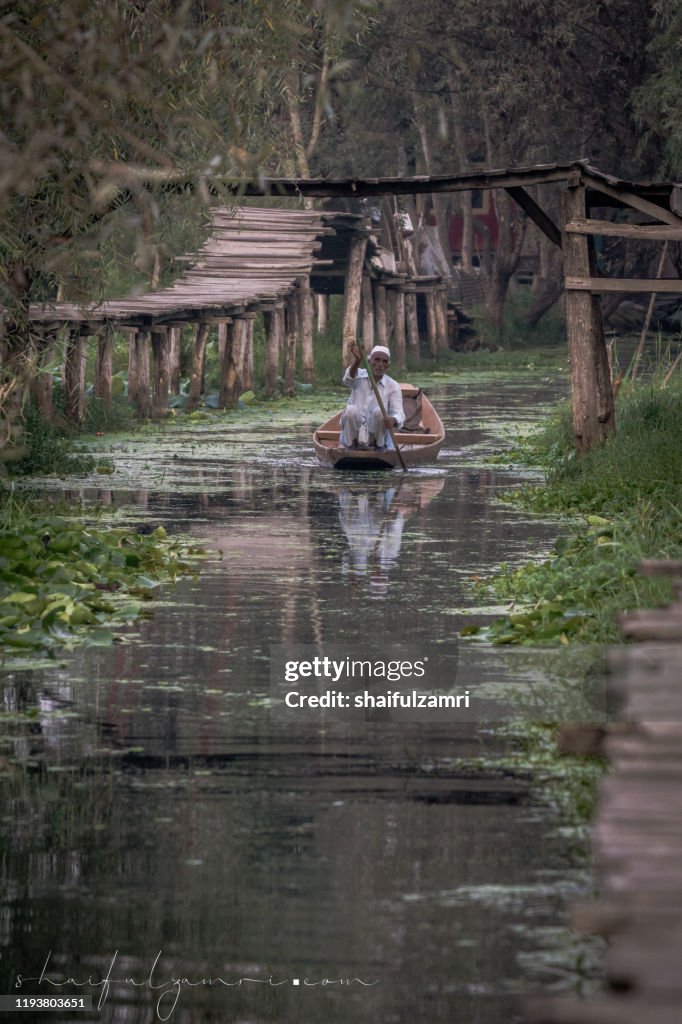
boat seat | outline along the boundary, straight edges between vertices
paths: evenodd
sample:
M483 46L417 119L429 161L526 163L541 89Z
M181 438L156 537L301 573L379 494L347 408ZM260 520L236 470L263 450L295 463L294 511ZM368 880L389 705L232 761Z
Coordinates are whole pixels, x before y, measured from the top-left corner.
M423 433L405 432L395 431L396 440L399 445L412 444L429 444L439 440L440 435L429 433ZM323 429L317 431L317 436L320 441L339 441L340 437L340 430Z

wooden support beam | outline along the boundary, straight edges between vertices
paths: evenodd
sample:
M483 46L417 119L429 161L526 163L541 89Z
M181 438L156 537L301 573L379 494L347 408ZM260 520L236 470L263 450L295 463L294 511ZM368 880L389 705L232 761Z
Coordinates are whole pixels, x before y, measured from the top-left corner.
M363 348L367 354L374 345L375 322L374 317L374 304L372 290L372 282L369 274L363 273L361 292L362 328L362 334Z
M113 325L105 325L98 337L98 346L95 367L94 393L108 410L111 406L112 400L113 356L114 330Z
M82 371L86 349L87 338L80 333L80 329L76 328L68 333L66 344L64 366L65 416L69 421L79 426L84 422L85 400Z
M31 390L39 411L41 418L47 422L51 422L54 418L52 364L54 363L56 347L56 331L48 330L43 333L38 341L37 362L37 372L32 381Z
M406 363L406 334L405 311L405 294L400 290L394 288L394 314L393 337L393 359L395 366L398 370L404 370Z
M386 289L384 285L374 282L373 285L373 303L375 319L375 334L374 343L379 345L388 346L389 342Z
M543 233L558 247L562 247L561 231L530 194L522 186L511 186L506 188L506 191Z
M224 360L221 373L220 404L222 408L235 405L238 399L242 386L241 374L243 370L246 333L246 321L241 317L235 317L228 327L228 332Z
M203 388L206 348L211 324L202 322L197 325L193 353L191 375L188 393L187 411L196 411L200 401Z
M672 279L645 279L605 278L586 276L567 276L565 280L566 289L570 291L577 291L599 293L623 292L632 293L650 292L674 294L682 293L682 278Z
M298 328L299 310L297 296L291 292L287 299L286 308L286 330L284 342L284 375L283 394L287 397L295 397L296 347Z
M407 350L414 358L419 358L420 352L420 347L417 312L417 299L416 292L413 288L405 291L405 316L407 340Z
M280 350L282 345L284 331L283 322L283 311L281 307L264 314L266 338L265 367L265 392L268 397L274 397L278 389L279 365Z
M629 238L637 240L682 240L682 222L679 227L668 225L635 224L614 222L585 218L576 218L565 225L565 232L573 234L585 234L606 237L616 237Z
M171 393L177 395L180 391L181 365L181 326L173 326L168 328L169 336L169 384Z
M249 391L253 390L254 384L254 355L253 351L254 329L255 319L245 317L245 329L243 359L242 384L243 391Z
M428 348L430 357L434 359L437 358L439 345L438 342L438 327L436 317L436 303L434 290L431 288L424 292L424 296L426 307L427 333Z
M299 319L300 323L301 359L302 381L307 384L313 384L314 374L313 320L314 322L313 299L308 277L300 277L298 281Z
M145 330L138 330L135 334L133 344L136 352L137 386L135 401L136 414L141 418L149 418L151 414L150 373L150 357L149 332Z
M353 236L350 242L344 289L344 303L342 336L343 342L343 357L344 365L349 365L352 360L350 350L351 346L357 343L357 327L362 285L364 259L367 245L367 236Z
M569 289L568 280L579 275L589 276L595 257L587 236L565 233L563 238L564 266L567 280L566 313L573 409L573 429L577 451L585 452L615 429L614 404L599 299L589 293ZM576 218L585 218L585 190L583 186L568 188L562 195L562 219L564 224Z
M584 179L590 188L617 200L625 206L629 206L656 219L674 227L682 229L682 219L675 214L656 203L652 202L625 189L615 188L607 184L600 179L588 176Z
M159 419L167 416L170 384L170 342L168 329L162 328L154 328L151 333L152 351L154 370L152 413L153 417Z

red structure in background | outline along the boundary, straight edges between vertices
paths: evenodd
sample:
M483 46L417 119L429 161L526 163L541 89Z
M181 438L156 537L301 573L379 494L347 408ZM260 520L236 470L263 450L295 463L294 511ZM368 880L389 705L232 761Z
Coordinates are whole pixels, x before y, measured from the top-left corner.
M472 210L474 230L474 259L488 249L495 253L497 247L498 239L498 225L493 190L479 190L471 191ZM455 262L459 260L462 251L463 219L462 215L459 211L451 218L449 228L449 240L451 249Z

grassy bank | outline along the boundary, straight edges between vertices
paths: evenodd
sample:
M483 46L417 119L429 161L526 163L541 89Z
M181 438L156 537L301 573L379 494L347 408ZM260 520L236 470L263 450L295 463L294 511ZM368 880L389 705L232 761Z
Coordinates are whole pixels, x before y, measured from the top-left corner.
M569 406L562 407L547 428L518 453L521 459L545 468L546 485L521 489L511 499L528 510L561 514L570 518L548 558L516 568L506 567L486 588L487 595L510 604L509 613L490 628L495 643L581 642L611 642L619 639L616 615L624 609L661 604L670 598L669 584L640 577L636 568L641 558L682 558L682 385L677 381L665 388L657 380L622 389L617 401L617 435L581 458L573 450Z

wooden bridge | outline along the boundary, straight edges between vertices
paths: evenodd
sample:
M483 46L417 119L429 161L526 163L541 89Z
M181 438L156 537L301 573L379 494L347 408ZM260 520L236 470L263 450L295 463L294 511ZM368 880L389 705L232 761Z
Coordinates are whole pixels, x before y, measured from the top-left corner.
M438 277L420 278L407 267L401 253L385 252L372 233L369 221L356 214L243 207L238 212L214 210L211 236L197 255L195 265L171 287L149 295L85 308L61 303L31 308L30 315L41 336L43 366L51 363L56 331L63 326L69 330L65 367L68 417L81 421L85 337L100 336L96 393L107 401L112 330L131 329L130 395L140 415L162 414L167 403L168 379L177 377L177 339L172 333L180 323L197 324L189 406L199 401L205 347L211 325L217 324L221 367L221 405L233 401L238 389L251 386L252 319L263 314L267 339L266 391L271 394L276 384L275 353L284 348L284 393L292 393L297 339L300 343L304 381L312 377L312 330L311 291L344 290L343 346L346 357L361 323L364 344L392 342L396 365L402 366L406 351L419 352L418 296L431 357L447 345L453 317L448 320L447 281ZM586 450L615 429L613 390L598 295L608 292L682 293L681 278L617 279L598 275L593 242L596 236L646 240L682 240L682 188L674 183L637 183L606 175L581 160L568 163L485 171L466 175L363 179L282 179L259 182L215 182L243 196L314 197L363 197L464 191L474 189L504 189L545 236L563 251L574 434L578 450ZM551 182L562 187L561 222L557 224L528 189ZM156 175L148 186L181 192L193 187L193 181L173 175ZM49 374L41 373L36 380L37 399L46 413L50 411ZM149 338L155 362L153 396L149 395ZM610 207L618 219L605 219Z
M682 631L682 582L677 582L677 601L665 609L635 611L622 616L623 633L635 644L617 653L618 663L613 666L616 694L624 704L619 721L603 729L573 728L564 736L563 747L568 753L605 753L612 771L601 782L597 817L593 827L593 851L601 896L598 902L574 907L571 921L577 931L605 936L610 941L605 963L607 992L587 999L538 997L527 1002L524 1018L531 1024L677 1024L682 1018L682 973L680 969L682 928ZM682 562L644 562L641 569L648 574L671 575L682 581Z

